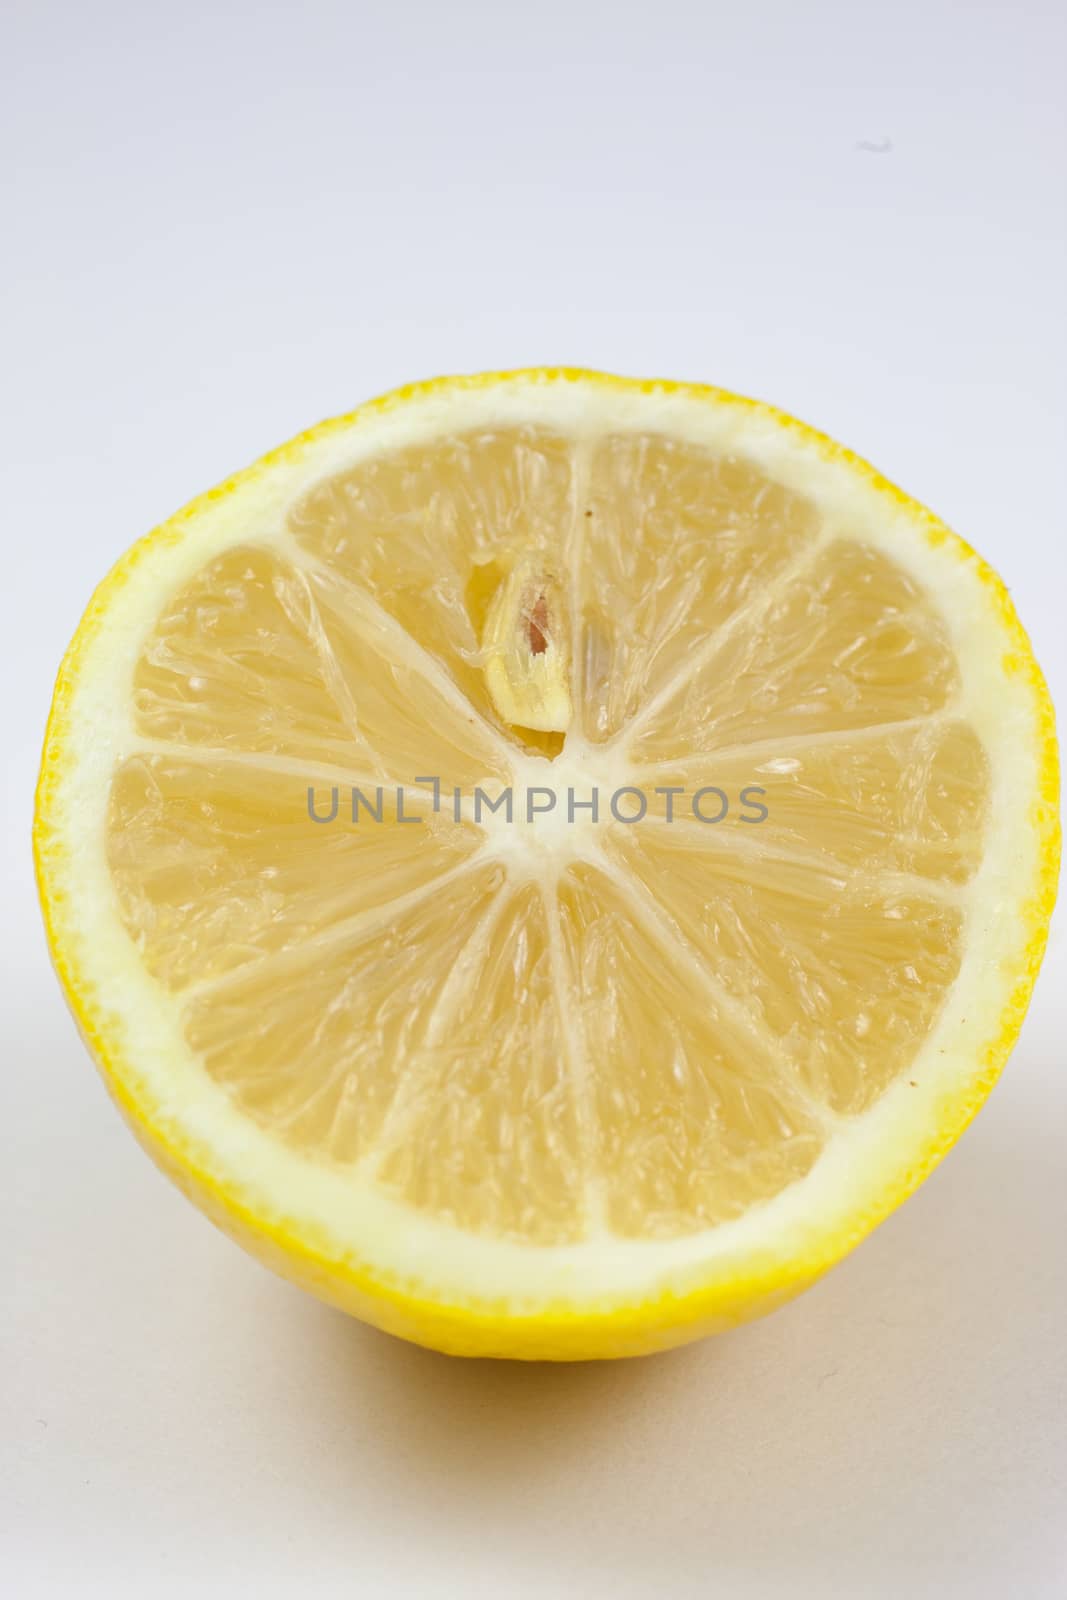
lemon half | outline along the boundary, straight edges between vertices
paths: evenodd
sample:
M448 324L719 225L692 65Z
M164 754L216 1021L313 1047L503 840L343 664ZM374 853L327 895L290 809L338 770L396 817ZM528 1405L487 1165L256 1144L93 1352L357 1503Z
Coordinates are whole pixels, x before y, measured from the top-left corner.
M209 1216L284 1275L382 1328L448 1351L534 1358L612 1357L662 1348L765 1312L814 1281L914 1189L982 1105L1018 1033L1045 942L1058 868L1057 765L1052 706L1003 584L964 543L850 453L776 410L714 389L542 369L416 384L312 430L195 502L134 547L98 589L62 665L47 733L34 829L39 882L52 954L75 1015L112 1092L150 1153Z

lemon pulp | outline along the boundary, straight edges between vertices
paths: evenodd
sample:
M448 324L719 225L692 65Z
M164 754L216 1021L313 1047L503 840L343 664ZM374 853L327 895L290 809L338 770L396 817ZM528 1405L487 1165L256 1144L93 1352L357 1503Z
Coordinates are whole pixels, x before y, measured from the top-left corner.
M110 781L106 856L123 923L212 1083L267 1134L311 1162L362 1175L411 1210L467 1231L543 1247L612 1235L632 1240L678 1238L735 1219L805 1178L835 1135L911 1072L960 968L967 886L981 862L992 780L984 743L959 706L959 666L935 596L887 552L743 455L639 429L584 435L520 424L478 428L388 450L320 478L259 538L255 526L184 581L146 635L133 672L132 743ZM494 598L522 562L557 578L569 628L571 720L564 736L502 720L487 683L484 631ZM647 816L632 824L611 814L607 797L625 787L647 797ZM558 794L550 820L523 820L521 793L533 784ZM473 794L511 788L520 815L473 814ZM709 789L728 797L728 815L710 825L687 799ZM381 821L349 812L351 787L386 795ZM601 813L564 821L567 787L584 801L597 786ZM336 788L339 814L326 826L308 815L308 786L324 808ZM746 825L736 797L754 789L766 815ZM410 822L395 817L394 788L403 785Z

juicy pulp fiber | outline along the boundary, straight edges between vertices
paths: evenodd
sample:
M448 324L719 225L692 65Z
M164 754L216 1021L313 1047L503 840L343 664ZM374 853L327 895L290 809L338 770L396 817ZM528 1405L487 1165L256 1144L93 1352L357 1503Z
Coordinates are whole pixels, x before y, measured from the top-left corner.
M212 1080L269 1135L316 1161L361 1172L411 1208L466 1230L547 1246L599 1235L671 1239L733 1219L803 1178L838 1131L908 1073L960 968L963 891L981 861L991 786L987 753L957 706L958 666L934 598L898 565L746 459L640 431L579 440L539 426L502 426L393 450L328 477L293 506L283 537L255 536L213 558L174 598L145 645L134 673L135 744L112 779L107 855L124 922L148 969L180 1005L185 1035ZM495 594L523 561L557 575L570 614L573 718L565 737L502 722L486 683L483 629ZM566 780L602 785L600 819L536 824L472 821L472 791ZM667 819L662 787L761 789L766 821ZM349 785L404 789L420 823L352 821L343 805ZM606 796L626 784L649 792L649 817L631 827L611 818ZM425 773L463 791L462 821L413 793ZM338 820L318 827L307 816L306 787L343 789Z

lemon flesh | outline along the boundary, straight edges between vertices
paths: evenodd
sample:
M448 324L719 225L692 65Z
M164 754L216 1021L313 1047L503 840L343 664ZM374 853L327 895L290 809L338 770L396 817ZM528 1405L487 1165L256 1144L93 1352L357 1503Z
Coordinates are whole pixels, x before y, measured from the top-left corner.
M795 427L714 393L664 402L636 386L517 377L437 393L304 445L219 515L194 508L187 537L158 541L120 597L130 613L120 665L99 643L71 669L115 732L91 762L54 728L39 838L44 886L81 875L96 913L53 943L93 942L94 975L72 955L68 986L122 1021L87 1026L100 1056L125 1063L146 1028L163 1041L153 1083L138 1082L141 1060L114 1068L156 1153L262 1254L359 1314L442 1347L522 1354L610 1354L655 1346L762 1308L810 1278L901 1197L974 1111L1011 1040L1039 955L1055 880L1054 747L1044 689L1007 604L963 547L853 463ZM91 790L101 829L92 869L72 863L73 797ZM699 1308L721 1262L733 1288L706 1318ZM511 791L513 817L481 803Z

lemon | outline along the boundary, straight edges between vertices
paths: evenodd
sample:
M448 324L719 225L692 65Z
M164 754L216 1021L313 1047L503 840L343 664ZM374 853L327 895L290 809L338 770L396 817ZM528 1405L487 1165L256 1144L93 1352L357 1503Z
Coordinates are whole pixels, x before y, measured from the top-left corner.
M712 389L547 370L443 380L402 390L309 432L193 504L129 551L94 596L61 668L44 750L34 840L52 955L79 1024L115 1097L151 1154L210 1216L275 1269L380 1327L451 1352L539 1358L614 1356L662 1348L768 1310L816 1279L907 1196L961 1132L989 1092L1018 1032L1045 942L1059 860L1053 711L1004 587L970 548L851 454L776 410Z

